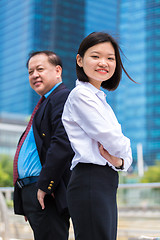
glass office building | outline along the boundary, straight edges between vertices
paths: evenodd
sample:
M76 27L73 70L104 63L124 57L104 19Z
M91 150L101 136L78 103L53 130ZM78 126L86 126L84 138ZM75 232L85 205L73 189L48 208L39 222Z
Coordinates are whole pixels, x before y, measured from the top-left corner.
M117 27L117 0L114 0L111 5L109 0L102 0L99 2L95 2L91 0L58 0L30 0L26 1L16 0L12 1L8 0L2 0L0 3L0 46L1 50L0 61L0 112L6 112L26 114L30 114L32 111L38 99L38 95L31 90L28 81L28 74L25 65L29 52L33 50L54 50L62 59L64 68L63 69L63 81L70 89L74 87L76 78L75 65L75 59L79 44L84 36L93 31L106 30L116 33Z
M104 31L109 33L117 37L118 33L119 21L119 1L115 0L112 1L106 0L95 1L91 0L86 0L85 3L85 35L87 35L92 32L97 31Z
M32 98L27 76L27 71L25 67L26 58L29 50L31 47L33 39L32 38L32 21L33 15L28 13L30 13L30 6L29 1L9 1L1 0L0 5L0 62L0 112L13 112L17 113L26 114L30 113L30 107ZM30 99L30 101L27 100Z
M16 119L12 118L13 119L7 118L7 114L5 118L4 115L2 118L0 115L0 155L8 153L7 154L13 157L15 153L15 149L16 149L19 138L25 129L27 124L27 121L26 121L22 118L18 120L16 116Z
M147 0L146 3L146 17L145 15L146 23L146 50L147 54L146 55L146 114L147 142L146 154L151 159L160 159L160 1L158 0L151 1Z
M37 0L29 0L25 1L17 0L1 0L0 3L0 84L0 117L17 118L17 124L19 124L19 115L23 115L25 120L27 116L31 113L38 100L39 96L29 87L28 74L26 66L28 55L31 51L48 50L54 51L61 57L63 64L63 81L71 90L75 85L76 76L75 65L75 61L78 48L81 41L85 36L93 31L107 31L116 34L118 21L117 14L117 0L113 0L111 4L109 0L100 0L100 2L96 2L91 0ZM4 141L0 141L0 152L2 152L10 146L12 153L14 147ZM2 131L4 126L3 124L0 131L3 139L11 138L9 130ZM14 143L16 142L17 137L16 132L20 135L16 124L11 127L13 127L13 133L16 137Z
M127 59L124 58L125 67L131 76L138 84L134 84L123 75L123 79L121 83L120 87L116 93L116 102L115 109L118 117L122 124L124 131L131 140L134 158L136 158L137 143L141 143L143 147L144 160L147 165L153 164L155 161L160 159L160 0L146 0L136 1L122 0L120 8L120 26L121 45L124 53L127 57Z
M26 1L16 0L12 1L8 0L2 0L0 3L0 49L1 53L0 58L0 112L2 113L7 112L27 115L31 113L39 97L30 87L28 81L28 75L26 67L26 62L29 52L36 50L52 50L61 56L64 66L63 77L64 81L69 88L74 87L73 79L75 79L75 67L74 63L76 50L80 40L84 35L84 4L83 0L75 1L58 1L48 0L44 1L40 0L30 0Z
M117 38L126 57L123 57L124 66L131 76L138 84L131 82L124 74L120 86L115 92L107 93L107 100L113 108L125 134L131 139L134 159L137 159L137 144L141 143L143 147L144 157L146 164L153 164L156 159L160 159L160 92L160 0L143 0L139 1L123 0L101 0L97 1L89 0L29 0L25 1L17 0L0 0L0 49L1 53L0 58L0 114L5 113L10 113L27 115L31 113L39 97L29 86L27 70L25 66L29 52L33 50L53 50L62 58L63 64L63 82L71 89L74 87L76 78L75 63L75 59L79 44L85 36L94 31L105 31Z

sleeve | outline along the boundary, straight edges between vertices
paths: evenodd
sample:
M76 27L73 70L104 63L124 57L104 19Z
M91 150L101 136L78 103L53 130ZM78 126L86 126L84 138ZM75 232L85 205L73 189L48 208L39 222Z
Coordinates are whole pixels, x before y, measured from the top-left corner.
M101 100L97 96L86 89L82 89L75 92L74 97L70 101L71 111L72 113L70 117L86 132L89 137L93 139L102 144L105 149L112 155L124 159L124 172L128 169L132 162L132 156L130 144L130 140L124 136L122 132L121 127L116 118L109 105L104 108L102 106ZM113 165L113 167L117 172L117 170Z
M51 128L49 133L51 138L50 137L49 145L46 152L44 164L43 164L38 183L38 187L49 194L50 193L56 190L56 188L65 172L68 174L66 170L70 171L70 167L71 161L74 155L74 154L69 142L68 137L63 126L61 118L64 104L66 99L65 94L63 96L61 95L59 99L54 100L54 106L51 102L50 107L49 115L50 120Z

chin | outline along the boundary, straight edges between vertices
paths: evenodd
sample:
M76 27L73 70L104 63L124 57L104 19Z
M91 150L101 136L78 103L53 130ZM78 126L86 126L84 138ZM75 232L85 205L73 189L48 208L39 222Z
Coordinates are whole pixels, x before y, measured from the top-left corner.
M35 90L35 91L38 95L43 96L42 92L38 91Z

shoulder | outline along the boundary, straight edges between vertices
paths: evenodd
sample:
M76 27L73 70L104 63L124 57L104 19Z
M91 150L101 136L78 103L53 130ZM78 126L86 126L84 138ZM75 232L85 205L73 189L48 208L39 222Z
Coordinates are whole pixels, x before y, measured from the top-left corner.
M78 86L76 87L70 92L69 96L69 100L73 99L72 100L76 99L74 100L89 98L93 98L95 97L95 93L90 89L84 86Z
M56 89L51 93L49 97L50 101L65 101L67 98L70 92L70 91L63 83L61 84L56 88L58 89Z

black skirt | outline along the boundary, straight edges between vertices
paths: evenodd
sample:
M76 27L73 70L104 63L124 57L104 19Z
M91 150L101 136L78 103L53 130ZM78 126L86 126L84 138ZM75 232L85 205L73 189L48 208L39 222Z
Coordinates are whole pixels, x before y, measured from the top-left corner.
M80 163L73 169L70 181L68 186L67 197L68 205L74 228L75 240L116 240L117 232L117 205L116 198L118 183L118 173L111 168L107 165L103 166L92 164Z

